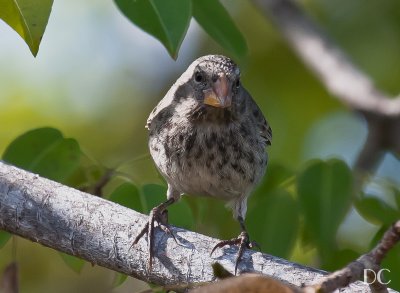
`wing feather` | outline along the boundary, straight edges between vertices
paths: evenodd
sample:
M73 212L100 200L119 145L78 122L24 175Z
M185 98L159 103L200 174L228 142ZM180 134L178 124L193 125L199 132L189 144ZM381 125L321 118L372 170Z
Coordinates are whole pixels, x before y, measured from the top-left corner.
M245 92L248 110L248 114L254 122L257 128L257 130L260 135L265 141L266 145L271 145L272 139L272 130L269 124L266 120L261 110L251 96L246 90L244 90Z

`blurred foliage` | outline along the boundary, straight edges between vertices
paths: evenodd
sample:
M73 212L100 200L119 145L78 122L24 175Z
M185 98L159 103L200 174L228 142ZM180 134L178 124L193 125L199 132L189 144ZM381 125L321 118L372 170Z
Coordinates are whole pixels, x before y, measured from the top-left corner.
M74 139L64 138L60 131L52 128L40 128L28 132L18 137L8 146L3 155L2 159L17 166L53 180L63 183L67 182L67 180L71 175L78 168L81 154L78 143Z
M257 199L257 205L250 209L247 219L248 232L255 237L257 242L261 247L265 251L272 255L287 258L290 256L295 244L299 232L300 222L300 217L298 203L294 197L288 192L283 189L277 189L269 193L262 198Z
M122 205L129 208L133 209L139 212L144 212L142 201L139 191L136 186L130 183L126 182L117 187L110 195L108 198L112 201Z
M305 228L312 238L312 242L316 245L321 259L322 265L326 266L329 262L336 247L336 234L340 224L343 220L350 207L352 199L353 185L352 175L346 164L336 159L324 162L322 161L313 161L309 162L305 169L298 175L297 184L298 197L305 220Z
M251 3L230 0L224 7L217 1L133 1L115 0L115 4L130 21L159 40L173 57L180 56L176 63L166 59L164 50L154 51L158 44L152 43L150 38L137 32L131 24L122 24L121 14L106 14L117 9L107 2L61 2L53 6L54 27L60 21L59 27L52 32L50 23L41 54L33 65L20 50L1 51L6 45L0 37L0 148L3 160L52 179L89 192L95 192L105 177L107 183L99 189L103 196L129 208L145 213L165 199L166 185L157 173L147 150L146 132L143 128L147 115L188 64L200 54L219 53L234 56L242 68L243 84L250 91L271 124L274 134L266 176L249 200L246 221L250 235L266 252L321 269L334 270L355 259L374 245L391 222L400 217L399 160L387 153L376 173L359 193L355 193L351 167L368 131L361 118L347 110L334 99L287 47L279 34ZM305 8L366 72L372 76L383 90L397 94L400 90L400 27L399 2L394 0L382 2L372 0L342 1L310 0L303 3ZM60 257L48 249L20 240L17 250L21 273L21 292L61 291L66 292L138 292L144 285L135 283L129 278L120 286L126 277L88 266L76 258L64 255ZM219 238L232 238L240 230L230 211L216 199L184 197L169 209L169 219L172 224ZM386 277L391 280L390 286L399 289L400 253L397 246L384 261L383 267L392 270ZM11 262L10 234L0 231L0 268ZM194 23L194 30L188 30L191 15L213 40L207 38ZM9 18L8 10L0 9L0 17L21 34ZM72 274L65 264L82 274L81 278ZM57 46L61 29L66 40ZM51 8L51 2L39 1L40 5ZM94 29L88 33L85 29L84 21ZM23 13L17 17L28 20L28 16ZM108 169L113 171L111 177L107 179ZM111 18L119 25L104 20ZM115 62L108 66L107 59ZM78 14L86 8L86 14ZM43 68L40 62L49 64ZM62 23L63 16L69 21Z
M113 285L114 287L118 287L119 286L125 282L128 276L124 274L120 273L116 273L115 280L114 278Z
M62 258L66 265L68 265L71 269L77 273L80 273L82 269L85 262L83 260L73 256L65 254L66 253L60 253L61 258Z
M2 248L8 241L11 237L12 235L9 233L4 231L0 231L0 248Z
M395 221L400 218L400 214L398 209L391 206L381 199L373 196L363 195L360 199L355 202L356 208L364 218L370 222L380 226L385 224L385 226L389 225Z

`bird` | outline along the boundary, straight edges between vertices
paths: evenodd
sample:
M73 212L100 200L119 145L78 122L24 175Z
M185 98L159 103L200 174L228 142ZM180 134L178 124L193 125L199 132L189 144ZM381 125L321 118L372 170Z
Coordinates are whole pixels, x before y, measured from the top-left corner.
M178 79L150 114L146 126L149 132L149 140L148 144L151 155L158 170L167 182L167 200L151 210L148 222L134 240L133 246L147 233L150 258L147 266L151 269L154 252L154 230L156 222L167 233L172 234L168 224L168 207L179 200L182 195L197 196L207 196L223 200L232 210L234 218L239 222L241 231L238 237L218 242L211 251L211 255L216 249L229 245L235 245L239 247L235 265L235 275L245 248L253 248L255 243L250 241L245 224L247 201L251 193L264 176L268 160L267 146L271 145L272 131L262 112L252 97L242 85L240 69L231 58L221 55L207 55L196 59Z

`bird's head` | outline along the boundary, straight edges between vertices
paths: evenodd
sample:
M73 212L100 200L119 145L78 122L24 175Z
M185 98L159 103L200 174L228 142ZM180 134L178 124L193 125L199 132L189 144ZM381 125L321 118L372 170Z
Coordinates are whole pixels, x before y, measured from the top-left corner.
M195 97L198 102L202 103L207 107L226 108L230 108L232 104L232 100L239 90L241 86L240 79L240 71L236 64L229 58L221 55L209 55L200 58L195 61L192 68L193 73L190 82L195 92Z

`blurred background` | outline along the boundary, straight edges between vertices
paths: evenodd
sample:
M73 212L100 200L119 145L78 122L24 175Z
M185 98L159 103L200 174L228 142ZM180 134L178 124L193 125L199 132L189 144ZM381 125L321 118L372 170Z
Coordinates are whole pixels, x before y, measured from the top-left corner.
M65 136L77 139L83 151L105 167L122 169L131 175L136 185L161 182L154 168L147 149L147 132L144 127L148 114L188 65L199 56L212 53L230 54L219 47L193 20L176 61L172 60L161 43L133 25L121 14L113 2L102 0L93 1L61 0L55 1L38 55L35 59L21 38L0 19L0 154L4 151L9 143L19 135L32 128L50 126L61 130ZM305 161L314 158L339 158L352 165L366 138L367 130L364 121L328 94L320 83L291 51L275 28L249 1L223 1L245 38L249 49L248 57L237 61L242 70L242 82L258 103L273 128L273 142L270 151L270 166L296 172ZM370 75L380 89L394 95L400 93L400 5L398 1L357 0L349 1L310 0L301 2L307 10L353 59L357 65ZM65 265L57 252L18 238L16 256L21 272L20 278L21 292L138 292L148 285L130 279L116 289L112 287L115 273L86 263L79 275ZM340 247L362 254L379 227L366 222L352 209L341 227L337 236ZM205 229L206 224L196 221L194 230L223 238L230 238L236 235L238 228L230 213L220 202L196 198L220 212L221 216L214 228ZM390 178L399 184L400 164L393 155L387 153L377 172L380 176ZM307 265L318 266L313 257L315 251L296 244L288 258ZM14 246L11 240L0 252L0 272L11 260ZM254 221L249 210L248 220ZM248 205L254 205L255 196ZM268 246L262 250L269 253Z

